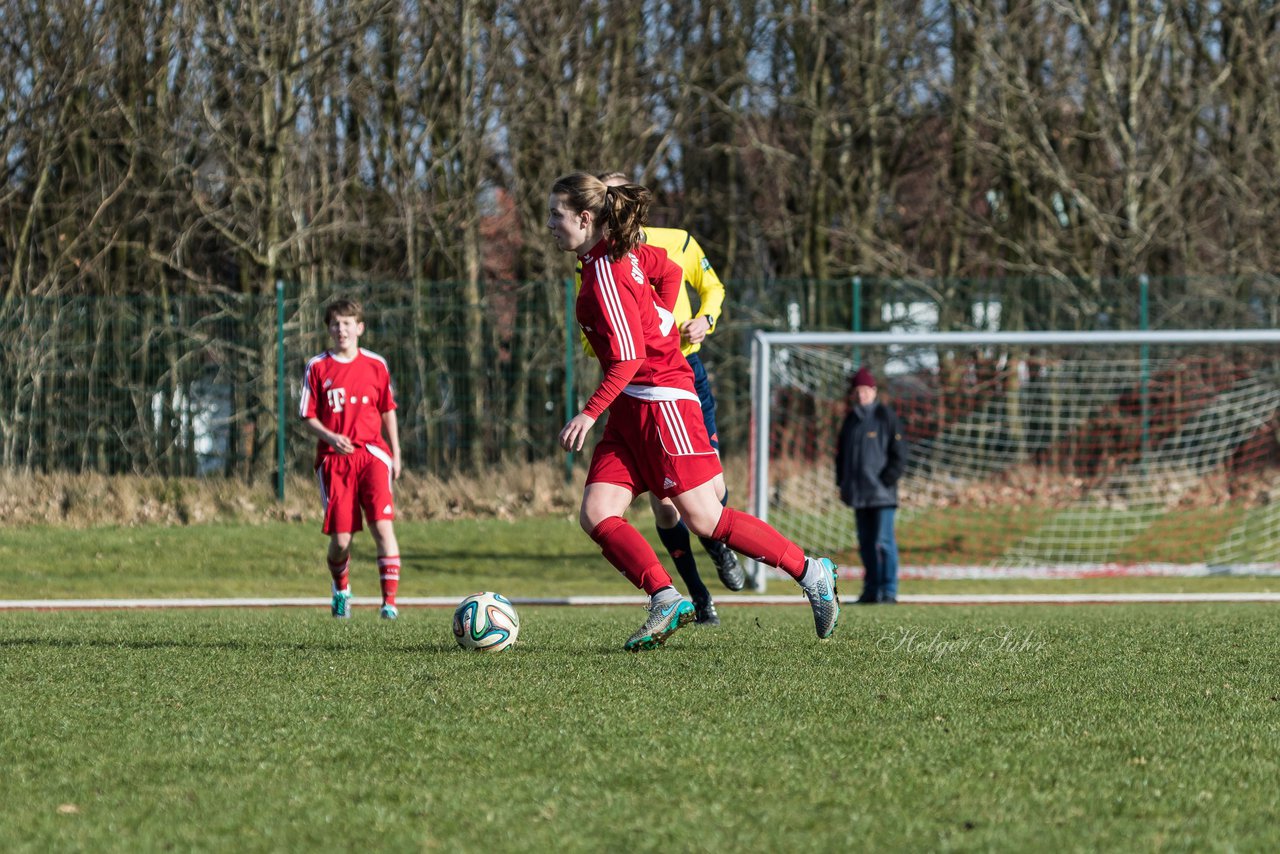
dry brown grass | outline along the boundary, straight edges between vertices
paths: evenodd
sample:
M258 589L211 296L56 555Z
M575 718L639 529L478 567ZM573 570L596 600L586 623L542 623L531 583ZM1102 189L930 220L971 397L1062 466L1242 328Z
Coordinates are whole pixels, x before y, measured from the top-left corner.
M186 524L222 520L280 519L301 511L297 485L291 485L289 500L282 505L276 504L271 489L248 487L234 480L170 479L129 476L50 474L2 474L0 478L0 525L11 526L42 524L88 527L97 525Z
M273 484L247 485L235 480L128 476L0 473L0 526L53 525L81 528L105 525L178 525L220 522L251 524L272 521L320 520L320 506L314 479L293 475L287 480L285 502L277 502ZM556 462L501 466L477 476L442 479L429 474L406 472L395 487L399 518L414 520L479 517L505 519L577 513L585 471L580 463L570 484L565 481L564 467ZM726 467L731 484L743 484L730 496L736 506L745 506L746 462L729 460Z
M1233 503L1254 506L1270 503L1277 479L1276 470L1201 472L1189 469L1166 468L1147 472L1143 477L1104 479L1086 479L1039 466L1021 465L984 479L954 484L926 483L908 501L915 507L962 507L992 509L1034 506L1059 508L1077 506L1105 507L1115 510L1162 506L1167 510L1214 509Z
M236 480L59 474L0 475L0 526L57 525L82 528L103 525L179 525L215 522L252 523L270 521L319 519L320 509L315 480L299 475L287 479L284 502L278 502L272 484L246 485ZM544 464L504 467L474 478L456 478L449 480L406 472L395 488L400 518L424 519L478 516L505 518L575 511L581 490L581 473L574 484L566 484L563 469Z

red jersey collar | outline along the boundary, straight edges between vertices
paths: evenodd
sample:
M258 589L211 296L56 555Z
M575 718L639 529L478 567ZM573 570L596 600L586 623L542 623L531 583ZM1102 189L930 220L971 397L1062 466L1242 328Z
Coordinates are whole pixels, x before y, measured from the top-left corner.
M607 238L602 238L596 244L583 255L579 256L579 261L586 264L608 255L610 246Z

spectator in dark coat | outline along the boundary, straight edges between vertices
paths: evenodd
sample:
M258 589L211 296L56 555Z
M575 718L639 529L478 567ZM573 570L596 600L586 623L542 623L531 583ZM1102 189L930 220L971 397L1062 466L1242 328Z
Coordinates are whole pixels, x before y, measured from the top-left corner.
M841 426L836 446L835 472L842 502L854 509L859 551L865 569L863 590L857 601L862 604L897 602L898 550L894 528L898 497L897 484L905 469L908 457L908 446L900 420L891 407L878 401L875 377L864 365L850 379L849 410Z

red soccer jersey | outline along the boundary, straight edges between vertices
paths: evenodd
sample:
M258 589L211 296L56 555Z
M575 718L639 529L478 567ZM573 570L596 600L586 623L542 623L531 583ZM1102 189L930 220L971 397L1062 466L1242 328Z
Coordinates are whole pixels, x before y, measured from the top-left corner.
M576 317L607 378L585 411L596 418L623 389L610 387L610 369L621 363L640 362L634 374L625 380L629 385L650 387L664 397L667 390L679 396L691 395L696 399L692 371L680 349L680 335L670 309L683 282L682 270L667 257L665 250L641 244L616 263L608 257L608 242L602 240L580 259L582 270L582 286L576 302Z
M389 371L384 358L362 347L353 359L345 362L327 351L312 358L306 365L299 410L302 419L317 418L326 429L351 438L356 446L374 446L390 453L382 432L382 414L396 409ZM332 446L321 440L317 444L316 466L328 455L336 453Z

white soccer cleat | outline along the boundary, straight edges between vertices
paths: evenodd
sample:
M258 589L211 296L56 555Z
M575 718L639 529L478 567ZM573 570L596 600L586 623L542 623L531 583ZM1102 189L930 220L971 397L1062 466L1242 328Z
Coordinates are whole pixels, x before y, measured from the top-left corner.
M830 559L806 557L806 576L817 578L809 585L802 584L802 588L812 607L817 636L821 639L829 638L835 630L840 612L840 604L837 588L837 567Z
M624 649L630 651L651 650L660 646L672 633L695 620L695 609L692 603L683 599L674 599L661 604L656 604L649 607L647 621L624 643Z

